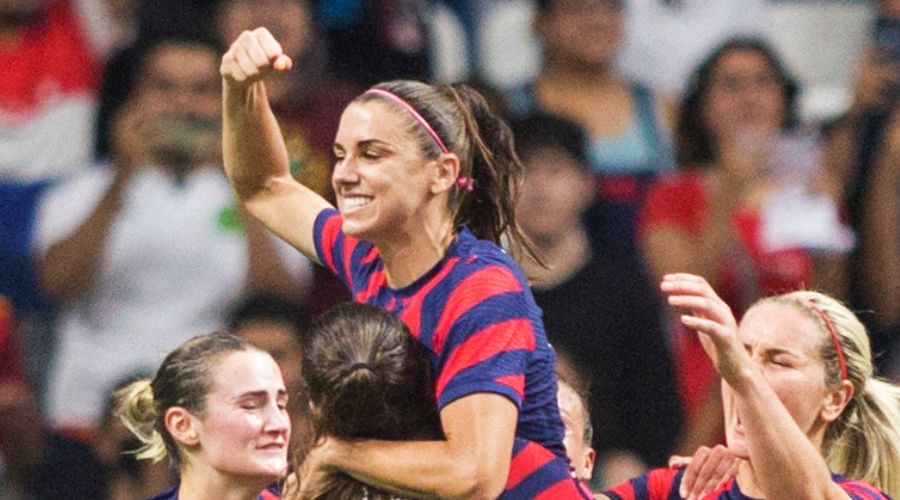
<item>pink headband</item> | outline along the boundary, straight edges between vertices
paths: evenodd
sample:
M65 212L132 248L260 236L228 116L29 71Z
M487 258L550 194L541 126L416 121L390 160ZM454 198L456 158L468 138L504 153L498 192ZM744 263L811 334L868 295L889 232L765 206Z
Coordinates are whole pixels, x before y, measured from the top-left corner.
M839 364L841 370L842 380L848 380L848 376L842 345L833 323L825 311L818 307L812 300L804 298L799 298L800 301L815 311L822 319L830 333L836 350Z
M446 154L450 152L433 128L429 124L415 109L399 96L386 90L375 88L371 88L364 93L367 94L377 94L387 98L399 105L407 111L425 130L433 139L441 151Z
M386 90L377 88L371 88L364 93L367 94L376 94L386 98L399 105L411 115L423 128L432 138L443 154L451 153L435 131L420 113L415 110L412 106L399 96ZM473 191L474 187L474 179L470 177L460 176L457 180L457 186L460 191L469 192Z

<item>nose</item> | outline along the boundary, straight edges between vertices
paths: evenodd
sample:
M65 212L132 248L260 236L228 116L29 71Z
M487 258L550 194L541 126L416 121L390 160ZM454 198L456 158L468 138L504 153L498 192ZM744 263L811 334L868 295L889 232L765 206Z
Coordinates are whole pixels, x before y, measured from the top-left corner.
M268 406L264 427L264 431L267 433L276 434L285 434L285 440L289 438L291 427L291 422L286 410L273 403Z
M332 181L336 192L339 192L339 187L346 185L356 184L359 179L355 162L351 157L345 157L335 163L332 175Z

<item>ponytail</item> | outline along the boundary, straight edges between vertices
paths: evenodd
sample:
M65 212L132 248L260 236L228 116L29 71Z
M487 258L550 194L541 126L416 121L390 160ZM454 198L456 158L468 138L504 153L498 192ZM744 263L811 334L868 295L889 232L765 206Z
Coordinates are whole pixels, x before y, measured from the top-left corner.
M872 378L866 381L861 394L853 400L843 412L848 415L842 418L835 428L836 433L828 432L831 439L826 442L826 457L830 467L849 477L862 479L879 487L889 495L896 498L900 495L900 387L881 380Z
M515 209L524 176L524 167L516 153L513 134L507 123L496 115L480 93L465 84L445 87L459 107L465 125L466 135L472 144L471 174L475 188L469 196L464 196L455 214L456 227L468 226L476 236L500 243L504 234L508 235L514 249L525 252L528 257L543 265L543 261L528 238L518 224L515 215Z
M141 442L142 446L133 452L138 459L151 459L155 464L167 456L166 446L162 435L156 430L157 412L150 379L141 379L130 384L116 392L116 413L124 424Z

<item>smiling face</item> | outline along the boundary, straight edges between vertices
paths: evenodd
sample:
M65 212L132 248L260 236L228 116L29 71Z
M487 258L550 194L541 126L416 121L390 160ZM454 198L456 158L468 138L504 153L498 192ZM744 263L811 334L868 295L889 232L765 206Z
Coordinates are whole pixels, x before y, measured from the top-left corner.
M821 447L825 428L837 416L827 409L833 391L826 387L825 365L821 352L826 335L812 319L794 306L775 303L762 303L750 309L745 315L739 327L739 333L754 362L758 363L765 378L799 427L817 447ZM735 396L729 385L722 383L727 444L730 450L741 458L749 458L746 440L746 432L735 404Z
M394 240L401 240L422 229L423 214L439 207L447 207L447 195L440 196L438 185L447 181L437 178L436 162L426 159L422 152L419 139L414 133L416 124L399 109L387 103L376 100L364 103L352 103L343 113L334 144L336 161L332 181L339 208L344 218L343 230L346 234L378 244Z
M199 451L197 459L206 461L210 467L223 474L240 477L257 477L265 484L283 475L287 469L287 455L290 436L290 423L286 408L288 396L278 367L270 355L260 351L235 351L225 355L210 369L211 388L206 398L205 410L198 420Z
M705 123L715 137L736 137L735 134L750 133L755 135L770 136L779 132L786 117L785 93L784 86L775 70L765 56L756 50L740 48L729 51L720 57L710 75L709 88L705 97L702 112Z

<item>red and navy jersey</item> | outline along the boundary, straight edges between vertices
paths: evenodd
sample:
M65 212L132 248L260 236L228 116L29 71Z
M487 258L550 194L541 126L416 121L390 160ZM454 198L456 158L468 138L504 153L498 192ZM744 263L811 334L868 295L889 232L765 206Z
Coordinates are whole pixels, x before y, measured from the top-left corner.
M642 475L620 484L603 493L614 500L662 500L667 499L680 500L678 492L684 469L654 469ZM853 500L889 500L889 497L877 488L862 481L848 480L837 474L832 474L833 479ZM733 500L753 500L742 493L734 477L731 477L720 485L715 490L703 495L702 499Z
M466 228L462 229L437 265L413 283L401 289L388 288L383 262L375 245L342 234L342 216L335 209L327 209L318 216L313 230L318 259L350 288L354 300L386 309L402 319L416 339L425 347L435 382L435 395L439 409L460 398L477 393L496 393L509 398L519 410L511 469L504 498L536 498L557 486L572 494L553 498L581 498L569 473L562 440L563 431L556 400L555 355L545 336L541 316L520 269L509 256L493 243L475 238Z

